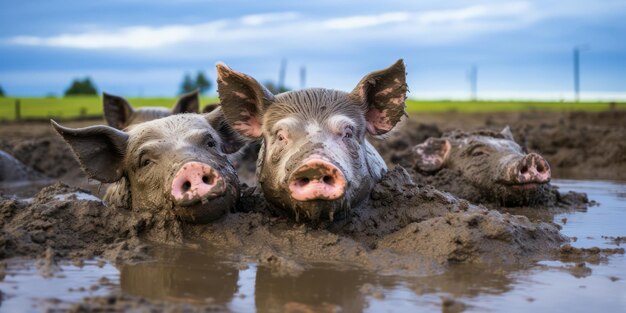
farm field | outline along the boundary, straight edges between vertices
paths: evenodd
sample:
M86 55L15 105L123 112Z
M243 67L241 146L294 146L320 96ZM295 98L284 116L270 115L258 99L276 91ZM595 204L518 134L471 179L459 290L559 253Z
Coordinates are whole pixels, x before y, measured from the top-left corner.
M468 101L446 100L421 100L409 99L407 103L407 112L504 112L527 111L548 111L552 112L563 111L604 111L611 108L621 110L626 109L626 103L592 102L523 101ZM16 120L16 100L20 101L20 115L22 119L45 119L53 117L59 119L100 116L102 115L102 100L98 97L37 98L12 98L0 98L0 120L7 121ZM170 107L177 101L175 97L169 98L127 98L133 107L157 106ZM201 101L202 105L219 101L216 97L203 97Z

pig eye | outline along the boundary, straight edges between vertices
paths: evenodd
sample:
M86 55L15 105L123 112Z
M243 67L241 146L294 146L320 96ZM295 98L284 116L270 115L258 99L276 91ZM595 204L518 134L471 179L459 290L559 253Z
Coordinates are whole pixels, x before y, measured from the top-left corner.
M472 151L470 155L473 157L476 157L484 155L488 155L488 153L485 149L481 149L479 148Z
M286 140L286 136L284 131L283 130L276 132L276 140L277 140L281 142L287 141Z
M206 144L208 146L206 147L213 148L216 146L216 143L212 136L208 136Z
M140 167L144 167L149 165L153 162L149 159L143 159L140 164Z
M353 138L353 131L352 127L347 127L345 130L344 136L343 137L348 139Z

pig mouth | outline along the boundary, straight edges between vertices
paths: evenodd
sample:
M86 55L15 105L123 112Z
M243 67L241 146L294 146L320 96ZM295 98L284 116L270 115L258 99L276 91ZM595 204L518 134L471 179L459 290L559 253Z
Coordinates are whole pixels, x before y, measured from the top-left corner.
M223 191L219 192L211 193L199 198L184 199L179 201L174 201L172 209L179 218L184 221L194 223L207 223L218 219L224 215L234 206L236 201L235 190L229 191L224 185Z
M541 185L540 183L530 182L529 183L525 183L509 185L514 189L521 190L532 190L536 189Z
M549 182L532 181L528 181L530 182L499 182L501 186L502 185L506 187L511 188L515 190L533 190L537 189L541 186L546 184Z

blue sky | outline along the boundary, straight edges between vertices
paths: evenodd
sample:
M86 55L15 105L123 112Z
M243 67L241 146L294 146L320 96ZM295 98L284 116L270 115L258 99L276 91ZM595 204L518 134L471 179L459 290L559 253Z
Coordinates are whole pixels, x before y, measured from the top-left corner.
M8 94L22 96L42 96L50 93L61 94L73 77L92 76L100 90L127 96L171 96L177 93L183 73L202 69L214 80L216 62L223 62L262 81L277 80L281 58L288 61L286 85L298 89L300 67L305 66L307 71L306 87L323 87L350 90L367 72L385 67L401 57L406 60L411 96L419 98L463 98L469 96L468 70L474 63L478 68L478 96L485 98L571 98L573 86L572 69L572 48L580 43L589 47L581 53L582 96L586 98L626 98L626 1L605 0L601 1L433 1L243 1L154 1L127 0L123 1L20 1L0 0L0 85Z

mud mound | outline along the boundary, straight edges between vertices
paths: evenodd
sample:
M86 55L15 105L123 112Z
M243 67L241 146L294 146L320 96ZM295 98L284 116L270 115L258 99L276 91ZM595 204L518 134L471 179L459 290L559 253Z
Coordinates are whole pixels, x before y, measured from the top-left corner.
M116 212L106 207L101 200L81 189L73 188L61 184L58 184L45 188L33 199L22 199L0 198L0 211L2 231L0 235L0 258L7 258L17 256L25 256L36 257L44 254L47 249L52 249L53 256L64 257L90 257L101 255L106 249L118 249L117 244L121 244L123 240L133 239L137 232L137 227L125 212Z

